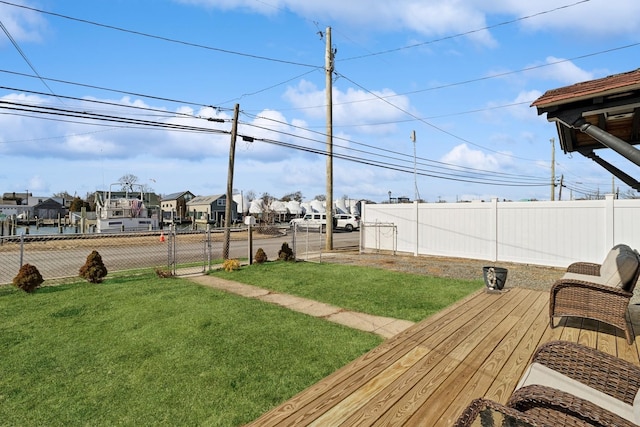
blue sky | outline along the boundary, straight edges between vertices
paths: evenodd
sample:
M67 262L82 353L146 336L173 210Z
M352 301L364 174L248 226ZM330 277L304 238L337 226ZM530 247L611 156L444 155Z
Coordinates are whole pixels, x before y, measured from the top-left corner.
M567 156L558 147L555 125L537 114L531 103L547 90L636 69L640 51L640 2L633 0L581 0L523 2L519 0L375 0L96 0L92 1L14 0L0 2L0 102L0 190L49 195L63 191L84 196L131 173L162 195L187 190L201 196L226 192L231 123L235 103L240 105L238 134L248 137L237 139L234 189L279 197L299 190L307 201L326 191L326 115L325 67L326 28L331 28L336 70L333 76L334 196L380 201L399 196L435 201L550 198L552 138L556 138L555 175L565 183L562 199L629 189L600 167L577 154ZM602 151L600 155L638 179L636 167L616 154ZM100 114L109 120L88 119L85 114Z

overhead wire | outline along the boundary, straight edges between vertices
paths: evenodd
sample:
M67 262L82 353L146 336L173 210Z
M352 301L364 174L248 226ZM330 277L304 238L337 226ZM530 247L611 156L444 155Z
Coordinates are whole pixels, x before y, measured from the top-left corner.
M421 157L414 158L414 156L404 153L379 147L334 135L333 139L357 145L385 153L396 155L404 157L403 161L412 162L416 159L420 159L421 163L425 165L429 164L433 167L437 167L445 169L452 169L480 173L489 173L497 175L516 177L521 178L527 176L520 174L512 174L501 172L491 171L463 166L442 162ZM256 119L261 119L288 126L299 130L316 134L319 136L326 137L326 134L318 131L314 131L268 117L252 115L244 112L242 113ZM346 149L373 155L382 156L384 155L343 146L338 145L338 148ZM320 140L313 140L325 145L326 141ZM253 123L247 125L256 126ZM530 177L532 178L539 179L539 177ZM271 130L265 127L264 130Z
M309 64L252 54L220 48L205 45L152 34L97 22L85 19L73 17L66 15L15 3L3 0L0 0L0 2L12 6L64 19L82 23L139 36L192 47L238 56L272 62L311 68L319 68L319 66L314 64Z
M135 31L110 26L80 19L70 17L62 15L39 10L31 8L26 8L45 13L49 13L49 14L61 17L91 24L105 27L122 31L129 32L135 34L159 39L168 41L179 42L183 44L192 45L192 44L172 39L166 39L162 37L152 35ZM296 78L290 79L285 82L277 84L256 92L248 94L244 94L240 97L249 96L253 94L259 93L280 85L299 77L294 77ZM475 145L481 148L486 149L490 151L493 151L499 154L505 154L492 150L488 149L485 147L480 146L462 138L462 139L454 135L449 133L452 136L462 140L472 145ZM553 11L564 8L583 3L590 0L585 0L573 4L560 7L552 10ZM23 7L21 5L17 5L12 3L0 0L0 3L3 3L19 7ZM629 45L621 48L611 49L605 52L609 52L615 50L630 47L638 44L632 44L634 45ZM525 19L528 17L524 17L516 20L511 21L500 24L503 25L509 23L516 22L523 19ZM367 90L349 79L346 79L362 88L360 89ZM543 13L547 13L551 11L543 12L531 16L535 16ZM258 59L270 59L263 57L255 57ZM421 121L420 119L414 116L412 119ZM478 79L474 81L483 80L487 78L486 77ZM197 47L201 47L210 48L205 46L196 45ZM593 54L587 55L580 57L581 58L588 56L592 56ZM498 75L489 77L490 78L499 77ZM554 64L546 64L542 66L548 66ZM413 91L408 94L419 92L417 91ZM220 51L230 53L223 49ZM428 90L433 90L437 88L429 88ZM528 68L523 71L529 70L533 68ZM298 63L295 65L306 65L302 64ZM468 82L458 83L461 84L465 84ZM99 88L104 90L108 90L110 89ZM219 49L212 48L212 50L217 50ZM308 72L310 73L316 70L313 70ZM344 78L346 76L340 75ZM394 96L401 96L398 94ZM491 26L490 29L495 26ZM431 41L430 44L435 41ZM232 53L238 53L237 51ZM385 53L381 52L377 54ZM557 62L563 62L562 60ZM500 75L501 76L509 73L504 74ZM136 96L140 96L138 93ZM440 129L437 126L436 129ZM409 48L409 46L404 48ZM252 55L247 55L252 57ZM354 57L350 59L355 59ZM568 61L567 59L563 61ZM446 85L442 87L447 87ZM528 160L527 158L523 160ZM291 63L286 61L284 62ZM367 91L371 93L371 91ZM432 126L431 124L428 125ZM270 58L273 59L275 58ZM533 67L536 68L538 67ZM144 96L146 95L141 95ZM229 102L231 101L226 101ZM122 105L117 105L120 106ZM213 106L208 106L211 107ZM217 107L212 107L215 108ZM447 133L449 132L444 132Z
M52 95L56 96L55 92L51 88L39 73L20 46L0 19L0 27L3 31L14 47L23 59L44 85L49 91Z
M470 174L476 174L476 179L489 179L484 177L490 177L495 180L502 179L501 183L509 182L513 184L540 185L548 185L548 181L546 178L534 177L525 181L526 176L519 174L508 174L500 172L461 167L453 165L442 166L447 164L437 162L441 165L428 165L429 167L444 170L439 172L428 170L421 167L427 165L420 161L421 170L425 176L430 176L442 178L451 177L474 177ZM350 147L338 146L338 148L348 151L365 154L392 160L400 161L408 164L406 171L412 168L413 159L402 159L383 154L372 153ZM400 165L387 162L377 161L370 159L363 159L362 157L350 156L338 153L336 156L344 156L341 158L357 158L365 162L375 162L392 166L397 170ZM275 131L279 133L317 143L324 146L324 141L314 139L280 131ZM255 127L262 130L273 131L273 129L249 123L243 123L243 125ZM323 148L317 148L312 152L324 153ZM402 156L406 156L402 153L393 152ZM508 182L503 180L509 179Z
M177 104L190 105L196 105L200 107L207 107L220 110L233 111L229 108L224 108L204 103L180 100L174 98L170 98L157 96L135 92L93 85L46 77L43 77L44 80L63 84L110 92L133 96L143 98L150 99ZM36 76L8 70L0 69L0 73L5 73L20 76L22 77L35 78Z
M386 54L414 48L421 47L426 45L453 39L496 28L512 24L539 16L555 12L589 2L590 0L581 0L576 2L525 16L476 29L428 41L413 44L405 46L357 56L342 59L337 61L348 61Z

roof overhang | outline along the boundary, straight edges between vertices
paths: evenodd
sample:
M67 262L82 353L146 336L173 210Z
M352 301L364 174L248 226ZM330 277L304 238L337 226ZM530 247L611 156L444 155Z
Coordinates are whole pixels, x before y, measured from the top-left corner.
M608 147L632 162L640 166L640 151L633 146L640 144L640 69L629 72L624 73L548 91L531 105L537 108L538 115L546 113L548 120L556 123L560 144L565 153L577 152L592 159L636 190L640 190L640 183L623 172L598 157L593 151Z

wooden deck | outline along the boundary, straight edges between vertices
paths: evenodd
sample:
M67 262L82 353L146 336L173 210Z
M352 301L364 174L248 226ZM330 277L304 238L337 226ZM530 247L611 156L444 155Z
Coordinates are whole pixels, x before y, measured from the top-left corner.
M555 339L563 339L594 347L639 365L639 337L632 346L627 344L623 332L595 321L576 319L556 320L558 327L549 328L548 293L517 288L500 294L492 294L481 291L399 334L251 423L252 426L445 426L452 424L464 408L476 397L485 397L503 403L508 399L535 350L540 344ZM640 330L640 306L630 306L630 313L636 336Z

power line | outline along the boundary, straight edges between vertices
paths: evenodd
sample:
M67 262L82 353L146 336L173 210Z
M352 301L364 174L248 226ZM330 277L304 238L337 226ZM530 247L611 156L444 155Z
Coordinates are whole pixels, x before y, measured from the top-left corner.
M502 172L496 172L456 165L429 159L418 157L423 165L430 164L434 164L430 167L435 167L445 169L454 169L457 171L466 171L480 173L489 173L498 175L522 178L527 176L520 174L510 174ZM334 139L368 148L382 152L405 157L405 161L413 161L413 156L400 152L381 148L338 136L334 136ZM314 131L291 124L270 118L261 116L257 116L243 113L250 117L271 121L278 124L286 125L295 129L299 129L306 132L311 132L320 136L326 136L322 132ZM337 146L340 148L384 157L386 156L365 151L343 146ZM245 125L261 128L259 129L274 131L268 128L259 126L252 124ZM324 141L307 138L308 140L324 144ZM287 133L287 135L296 136L293 134ZM539 179L537 176L531 178Z
M480 28L428 41L413 44L406 46L400 47L363 55L346 58L339 60L339 62L348 61L386 54L414 48L436 43L461 37L507 25L513 24L518 22L572 7L591 1L589 0L582 0L577 2L552 9L525 16L511 20Z
M0 19L0 27L6 35L9 40L27 64L40 80L49 91L52 95L57 96L56 95L46 82L41 76L17 42L12 36L8 29L4 25Z
M464 178L479 180L485 180L492 179L492 182L508 183L510 185L524 185L531 186L548 185L548 178L532 177L528 180L525 180L526 176L519 174L507 174L498 172L461 167L453 165L442 166L446 163L436 162L428 160L430 162L440 164L438 165L427 165L432 168L444 170L445 172L426 169L421 167L422 175L457 180ZM299 138L319 144L321 148L305 148L314 153L324 153L324 142L319 140L314 139L280 131L274 131L271 129L251 124L242 123L243 125L269 131L276 132L289 136ZM367 159L363 159L362 156L349 155L337 153L336 157L348 159L357 159L367 164L383 164L395 170L402 170L411 166L403 166L385 161ZM367 152L349 147L338 146L344 150L383 158L403 162L412 165L412 159L401 159L386 155ZM428 166L424 163L420 162L420 166ZM404 156L402 153L395 153ZM496 181L501 178L503 181ZM260 139L252 137L251 139ZM389 152L389 150L382 150Z
M148 128L203 133L229 134L229 131L195 126L191 126L175 123L168 123L109 115L99 114L65 108L35 106L31 104L8 101L0 101L0 109L5 109L18 114L30 113L66 119L71 118L79 118L85 120L132 125ZM486 174L475 176L467 174L457 174L446 172L435 172L421 168L419 174L425 176L456 181L490 185L511 186L541 186L548 185L545 178L538 181L513 180L507 181L492 177ZM397 164L370 159L363 159L359 156L340 153L335 153L336 158L372 166L408 173L413 173L410 167ZM243 135L248 140L258 140L284 147L325 155L327 155L323 148L316 149L266 138L260 138Z
M230 111L231 109L226 109L208 104L189 101L186 101L163 97L116 89L93 85L45 77L41 78L47 81L87 88L133 96L178 104L195 105L202 107L208 107L220 110L225 110ZM27 74L13 71L0 69L0 72L30 78L37 78L37 76ZM1 4L2 0L0 0Z
M8 5L25 9L36 12L86 24L135 35L196 48L204 49L232 55L273 62L312 68L323 68L316 65L308 64L251 54L220 48L213 47L166 37L123 28L115 26L61 14L23 5L17 4L2 0L0 2Z

